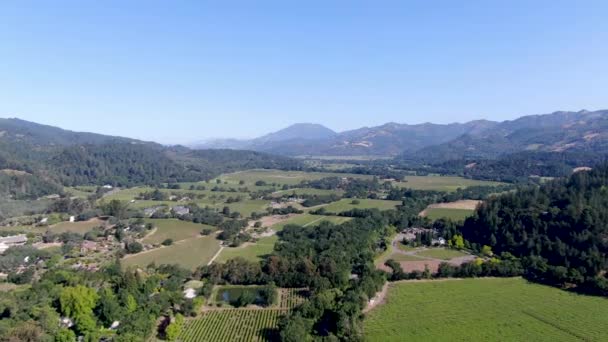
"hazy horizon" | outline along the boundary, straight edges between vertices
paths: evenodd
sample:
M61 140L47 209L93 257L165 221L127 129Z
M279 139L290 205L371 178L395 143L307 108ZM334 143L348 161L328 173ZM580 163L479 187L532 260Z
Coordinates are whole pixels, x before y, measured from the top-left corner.
M253 138L302 122L318 123L338 132L390 122L413 124L428 122L443 124L483 119L500 121L561 110L573 111L602 109L606 106L603 81L608 78L607 52L608 24L602 16L608 9L608 3L600 1L573 3L562 1L515 1L503 4L478 1L457 4L452 2L387 2L371 4L346 2L264 3L235 2L214 4L195 2L162 3L110 1L98 4L73 1L59 1L51 3L0 3L0 54L4 57L0 69L0 117L14 117L68 129L123 136L171 144L219 138Z

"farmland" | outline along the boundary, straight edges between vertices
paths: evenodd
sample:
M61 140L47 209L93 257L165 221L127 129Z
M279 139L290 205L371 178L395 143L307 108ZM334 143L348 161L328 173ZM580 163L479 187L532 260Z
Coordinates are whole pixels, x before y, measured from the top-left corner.
M179 339L184 342L213 341L221 342L244 341L273 341L277 339L278 335L278 322L280 317L289 310L284 309L229 309L225 310L214 310L203 313L200 318L187 321L184 329Z
M305 301L309 292L304 288L279 288L277 302L270 307L263 309L259 308L221 309L209 307L199 318L187 320L179 340L184 342L205 341L276 341L278 337L278 322L281 316L286 314L291 310ZM223 294L227 291L232 291L231 297L237 297L244 290L251 290L256 291L260 287L244 287L240 286L230 287L216 287L211 298L221 303L226 299Z
M406 176L403 182L394 182L395 186L414 189L417 190L427 190L446 191L448 192L455 191L459 188L465 188L471 186L476 186L480 185L493 186L499 185L504 183L468 179L455 176Z
M131 266L135 266L144 267L153 262L158 265L163 264L177 264L185 268L193 270L199 266L207 264L219 249L219 242L214 235L188 239L175 243L171 246L158 248L142 252L137 254L129 255L121 260L122 265L126 267Z
M519 278L487 278L477 279L395 283L391 285L385 303L377 307L367 315L364 326L366 339L370 341L401 341L405 340L444 341L487 341L491 340L512 341L532 340L537 341L566 341L579 340L600 341L605 339L606 326L608 326L608 301L604 298L582 296L546 286L529 283Z
M322 207L328 212L333 213L339 213L347 211L354 209L371 209L376 208L382 210L394 209L396 206L402 203L399 201L379 200L371 199L357 199L358 204L353 204L353 199L341 199L341 200L334 202Z

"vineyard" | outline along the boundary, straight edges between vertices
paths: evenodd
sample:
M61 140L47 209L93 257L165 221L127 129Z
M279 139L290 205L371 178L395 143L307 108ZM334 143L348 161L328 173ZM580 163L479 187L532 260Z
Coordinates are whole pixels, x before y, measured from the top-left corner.
M303 303L306 298L307 294L307 289L303 288L285 288L279 290L280 303L279 305L281 308L292 309L299 305Z
M278 305L270 308L255 308L225 309L211 308L203 313L201 317L187 321L179 340L183 342L206 341L274 341L278 339L278 324L280 317L304 302L308 294L308 290L304 288L282 288L278 290L279 298Z
M223 342L234 341L273 341L277 339L277 332L279 318L289 311L285 309L227 309L225 310L214 310L203 313L202 317L187 322L184 330L179 339L184 342L213 341Z

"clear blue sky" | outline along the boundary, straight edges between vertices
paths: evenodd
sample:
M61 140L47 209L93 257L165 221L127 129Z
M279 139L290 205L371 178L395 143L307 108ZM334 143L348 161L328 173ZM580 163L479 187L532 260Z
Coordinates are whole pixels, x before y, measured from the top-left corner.
M308 1L147 1L4 1L0 3L0 117L16 117L71 129L121 135L170 143L181 143L213 137L254 137L297 122L318 122L338 131L393 121L403 123L466 121L481 118L501 120L558 110L602 109L608 107L608 1Z

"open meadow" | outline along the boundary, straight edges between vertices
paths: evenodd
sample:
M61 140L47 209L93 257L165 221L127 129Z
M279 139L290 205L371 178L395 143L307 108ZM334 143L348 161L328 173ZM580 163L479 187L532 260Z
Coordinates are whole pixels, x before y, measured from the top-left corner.
M536 341L605 341L608 322L608 302L606 298L583 296L546 286L530 283L520 278L484 278L480 279L421 281L410 281L391 284L385 302L367 314L364 323L366 341L372 341Z
M303 181L310 180L316 180L328 177L338 177L343 178L348 177L364 179L372 179L374 176L366 175L341 173L319 172L287 171L254 169L256 170L251 170L222 175L218 179L234 184L238 184L241 180L247 185L254 184L258 181L263 181L269 184L275 183L279 185L295 185L299 184Z
M354 209L371 209L375 208L380 210L384 210L395 209L397 205L399 205L403 202L399 201L382 200L370 199L355 199L345 198L340 200L323 206L326 211L330 213L335 213L337 214Z
M237 247L227 247L222 250L214 262L222 263L233 258L241 257L251 261L258 261L264 256L269 254L274 250L274 246L278 239L276 235L263 237L252 243L246 243L245 245ZM347 217L312 215L307 213L294 216L288 219L270 226L276 232L280 231L287 225L292 224L304 226L309 226L322 223L320 222L330 222L336 224L340 224L351 219L352 218Z
M175 243L170 246L157 248L136 254L128 255L121 260L121 264L125 267L133 266L144 267L153 262L158 265L163 264L177 264L185 268L193 270L198 266L205 265L211 260L220 247L219 242L213 234L209 236L199 237L180 241Z
M194 223L192 222L175 219L146 219L145 222L150 223L155 227L154 232L145 237L142 241L143 243L156 244L161 243L167 239L171 239L175 242L186 239L198 237L203 229L209 229L214 230L217 228L207 225Z
M464 209L439 208L438 208L430 208L425 210L425 215L423 215L433 221L442 218L446 218L450 219L454 221L464 221L468 217L474 215L474 210Z
M494 186L503 184L504 183L489 181L475 180L454 176L405 176L404 181L400 182L394 182L393 185L398 187L415 189L416 190L427 190L446 191L448 192L455 191L459 188L466 188L466 187L482 185L489 186Z

